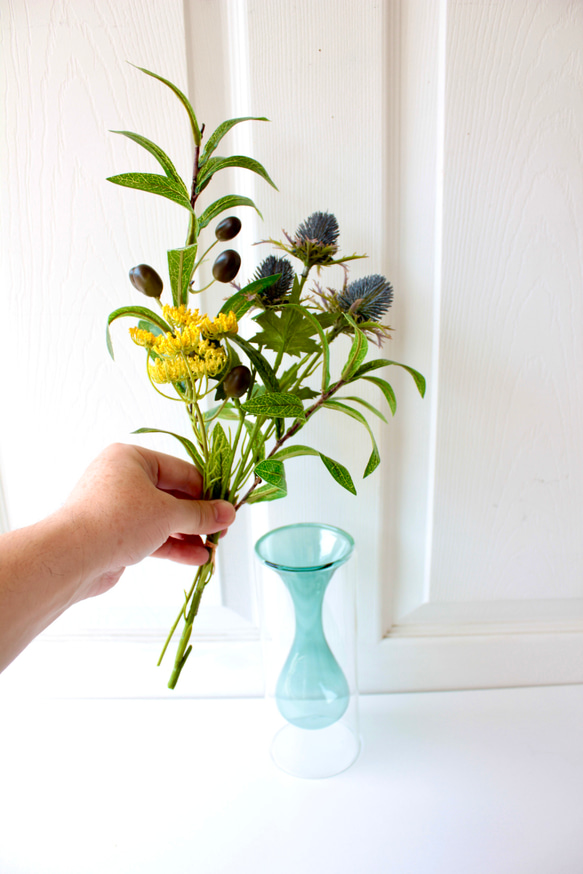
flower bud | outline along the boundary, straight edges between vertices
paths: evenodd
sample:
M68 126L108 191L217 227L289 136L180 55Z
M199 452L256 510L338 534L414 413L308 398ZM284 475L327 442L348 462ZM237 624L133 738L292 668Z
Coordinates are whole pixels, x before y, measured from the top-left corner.
M248 367L241 365L237 365L227 375L222 383L225 394L227 398L234 397L240 398L249 388L251 381L251 373Z
M129 272L129 277L132 284L138 291L149 297L156 298L160 298L163 288L163 281L157 272L151 267L145 264L141 264L133 268Z
M227 241L232 239L238 234L241 229L241 223L240 219L234 216L223 219L215 228L215 235L218 240L223 241Z
M212 268L212 273L215 279L223 283L231 282L238 273L241 263L241 258L238 252L234 250L226 250L217 257Z

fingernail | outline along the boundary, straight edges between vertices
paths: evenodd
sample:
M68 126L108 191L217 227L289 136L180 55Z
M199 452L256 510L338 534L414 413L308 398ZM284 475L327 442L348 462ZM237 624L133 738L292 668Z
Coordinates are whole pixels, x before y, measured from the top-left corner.
M216 501L214 504L214 508L215 518L217 523L223 525L223 524L227 525L234 521L235 515L235 511L233 505L226 501Z

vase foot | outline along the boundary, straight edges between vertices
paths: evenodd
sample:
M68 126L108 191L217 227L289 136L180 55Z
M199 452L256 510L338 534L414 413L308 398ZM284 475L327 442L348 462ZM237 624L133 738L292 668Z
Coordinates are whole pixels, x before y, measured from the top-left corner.
M306 730L290 724L284 726L274 737L271 748L272 759L281 770L293 776L309 779L316 779L334 776L348 769L357 759L361 749L360 739L345 723L337 723L321 730Z

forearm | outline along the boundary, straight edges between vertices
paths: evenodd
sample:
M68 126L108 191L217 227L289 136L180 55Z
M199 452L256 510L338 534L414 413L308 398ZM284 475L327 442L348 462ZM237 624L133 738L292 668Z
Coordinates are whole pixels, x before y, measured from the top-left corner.
M90 569L83 567L86 561L74 521L61 511L36 524L0 536L0 671L4 669L29 643L75 601L81 577Z

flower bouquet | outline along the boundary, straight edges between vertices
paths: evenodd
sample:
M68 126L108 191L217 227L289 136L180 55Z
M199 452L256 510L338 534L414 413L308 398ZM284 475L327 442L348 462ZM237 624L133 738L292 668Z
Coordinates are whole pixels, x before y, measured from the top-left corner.
M368 430L372 448L363 476L368 477L380 463L379 450L365 412L386 420L384 414L357 393L360 380L376 385L393 415L397 402L391 385L375 371L394 364L410 372L422 397L425 391L425 378L411 367L380 357L366 360L370 339L380 347L391 329L380 322L392 303L393 289L384 276L375 274L348 282L348 262L364 256L339 254L339 224L331 213L315 212L282 240L268 240L277 252L263 259L250 283L242 286L235 282L242 261L236 249L226 248L213 260L212 282L230 284L230 294L212 318L191 305L190 300L207 287L199 284L199 267L217 244L227 244L238 235L242 223L236 216L223 214L242 206L258 210L251 198L235 195L222 196L200 211L198 199L219 171L233 166L254 172L275 187L261 163L247 156L220 157L215 152L226 133L239 122L267 119L236 118L225 121L204 141L204 132L187 97L173 83L143 68L138 69L163 83L178 97L188 114L194 146L194 163L190 191L164 150L145 137L129 131L116 131L142 146L156 158L164 173L126 173L109 178L112 183L166 197L187 210L188 226L184 246L168 251L169 300L162 302L164 283L157 271L145 263L130 269L132 286L151 300L154 307L126 305L108 315L107 344L113 358L109 325L122 316L138 320L129 330L132 341L145 350L145 372L155 391L184 404L192 432L189 437L173 434L203 476L205 498L229 500L235 507L286 497L285 461L295 456L318 456L337 484L356 495L352 477L345 466L317 450L294 440L310 418L324 408L349 416ZM168 687L174 688L192 648L189 640L204 590L214 573L219 534L207 535L208 561L199 568L167 638L159 664L178 629L182 626ZM331 265L343 265L345 281L340 289L326 289L309 279ZM330 344L338 340L346 346L345 362L339 373L331 373ZM238 329L242 318L250 321L249 340ZM143 427L134 433L172 433ZM289 257L301 265L296 270Z

